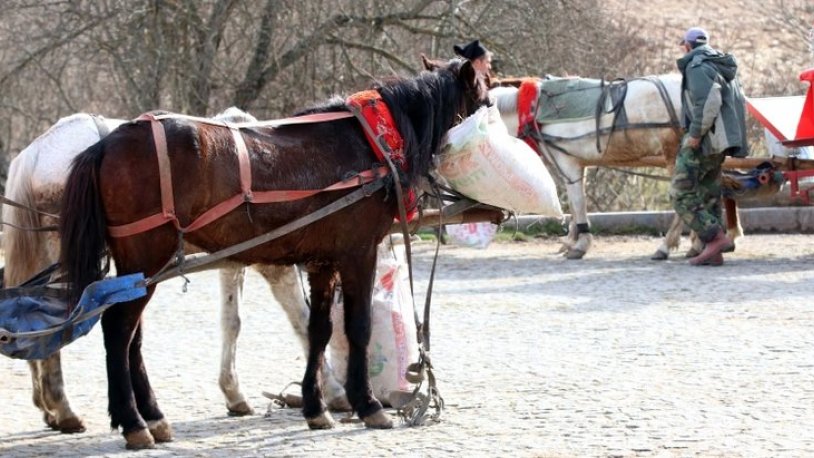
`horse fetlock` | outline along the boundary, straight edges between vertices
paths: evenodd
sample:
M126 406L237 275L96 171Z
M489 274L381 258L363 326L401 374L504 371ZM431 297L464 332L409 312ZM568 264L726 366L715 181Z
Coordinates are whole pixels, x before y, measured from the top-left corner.
M389 415L385 413L382 409L364 417L363 418L364 423L367 428L376 429L389 429L393 428L393 422Z
M310 429L314 430L325 429L330 429L334 427L335 423L330 413L326 411L318 415L310 418L306 418L307 423Z
M173 439L172 428L166 419L161 419L147 422L149 432L156 443L171 442Z
M137 450L155 448L155 440L150 432L146 427L142 429L139 429L123 434L126 442L126 448L129 450Z

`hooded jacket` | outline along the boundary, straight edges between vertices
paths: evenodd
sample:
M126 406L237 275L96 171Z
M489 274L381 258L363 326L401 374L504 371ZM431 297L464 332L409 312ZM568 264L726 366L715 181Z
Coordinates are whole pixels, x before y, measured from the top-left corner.
M677 61L678 68L682 73L682 105L683 125L690 136L702 139L702 150L705 154L718 153L741 157L748 155L745 122L745 100L737 76L737 62L731 54L724 54L704 44L692 50Z

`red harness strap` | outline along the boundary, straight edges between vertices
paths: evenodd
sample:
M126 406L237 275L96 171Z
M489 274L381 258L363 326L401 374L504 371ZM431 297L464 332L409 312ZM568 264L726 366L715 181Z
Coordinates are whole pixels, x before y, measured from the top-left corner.
M322 189L312 190L286 190L252 191L251 174L248 151L239 128L235 125L205 120L207 123L229 127L235 141L239 165L241 192L226 200L221 202L197 217L192 223L183 228L175 213L170 165L164 128L159 119L174 117L170 115L157 116L148 113L138 117L137 121L146 120L151 122L159 168L159 173L162 207L162 211L132 223L108 227L109 234L115 238L126 237L150 230L170 222L182 233L194 231L214 221L245 203L263 204L292 201L312 196L322 192L333 191L357 187L383 177L390 173L386 166L364 171L349 179L340 181ZM319 122L346 118L353 115L339 112L335 117L328 116L312 117L309 122ZM298 122L297 118L289 118ZM179 116L188 119L192 117ZM191 118L195 120L204 118ZM258 123L264 125L270 123Z
M366 90L352 95L347 98L346 103L362 124L366 137L379 161L386 163L385 156L389 157L393 163L406 172L410 169L405 157L403 138L399 132L391 113L378 90ZM407 220L412 221L418 214L416 192L411 187L404 196L404 203L407 214Z
M525 141L538 155L542 155L537 142L530 133L538 130L535 117L536 110L536 106L539 96L539 78L523 78L519 88L517 98L518 128L517 137Z

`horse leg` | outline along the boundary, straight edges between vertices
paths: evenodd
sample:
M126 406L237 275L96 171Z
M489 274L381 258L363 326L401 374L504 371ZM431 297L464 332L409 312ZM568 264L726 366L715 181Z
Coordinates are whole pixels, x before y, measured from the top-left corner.
M671 251L676 250L680 243L681 232L683 228L684 224L679 215L674 213L674 217L662 243L657 249L655 253L651 256L651 260L667 260Z
M582 259L591 246L593 238L590 232L590 225L587 215L587 207L584 189L585 181L584 167L571 157L558 159L557 164L566 182L566 190L571 209L572 217L569 229L568 239L564 242L565 254L566 259Z
M370 312L377 257L377 246L372 243L367 252L360 254L352 259L347 259L339 264L339 269L343 293L345 317L345 330L349 346L346 389L350 403L368 428L387 429L393 426L392 420L383 412L381 403L373 396L368 370L369 364L367 351L371 335L371 323Z
M744 236L743 229L740 221L737 206L737 202L733 199L724 197L722 198L726 214L727 235L734 243L738 237L739 238Z
M130 302L116 305L107 310L101 317L106 355L109 405L108 409L111 420L111 428L116 429L121 426L127 449L141 449L154 447L155 441L139 411L134 386L134 381L142 382L141 376L131 376L131 357L136 356L140 371L144 371L139 349L132 353L130 348L136 334L142 312L154 290L153 286L148 291L147 297ZM143 403L147 401L142 384L139 388ZM149 419L156 422L162 416L158 412ZM142 380L146 381L145 373ZM140 333L138 343L140 347Z
M302 384L303 406L303 413L310 429L328 429L334 426L333 420L323 400L321 388L318 382L319 374L322 370L324 361L324 352L332 332L332 324L330 314L330 308L333 302L333 295L337 279L335 269L328 267L321 266L309 271L309 281L311 289L311 308L308 326L309 345L306 369Z
M142 336L141 320L139 320L129 347L129 357L130 373L134 396L139 413L146 422L150 433L156 442L167 442L172 441L172 430L158 406L149 382L141 352Z
M297 272L297 268L292 266L256 265L255 269L266 279L276 300L284 310L306 354L308 353L308 324L310 316L310 310L304 296L300 278ZM324 359L322 368L319 373L321 386L325 391L328 408L334 411L350 411L351 407L347 400L344 388L336 379L333 369L328 360Z
M64 391L60 353L56 352L46 359L29 362L32 375L34 404L43 411L44 420L48 426L63 433L77 433L86 431L82 421L71 409Z
M229 416L242 416L252 414L253 410L240 390L235 365L237 340L241 327L241 322L239 314L239 308L242 298L243 287L245 278L245 268L237 266L220 269L221 301L221 326L222 336L221 359L219 386L226 399L227 408Z
M84 432L85 428L82 419L72 411L64 390L60 353L57 352L43 360L28 361L31 372L34 404L43 412L43 420L51 428L66 434ZM18 229L7 228L5 244L12 245L7 248L5 278L7 287L17 285L59 259L59 239L56 233L24 233ZM28 191L15 196L28 205L50 210L56 203L52 201L35 201L33 191ZM30 226L46 226L58 224L58 219L42 216L26 215L23 225ZM9 187L14 188L16 183L8 182ZM25 257L20 259L20 253Z

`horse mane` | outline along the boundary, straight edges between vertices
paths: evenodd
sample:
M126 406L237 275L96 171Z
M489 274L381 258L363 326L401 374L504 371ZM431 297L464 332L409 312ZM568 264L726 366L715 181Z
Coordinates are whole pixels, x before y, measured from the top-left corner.
M460 106L463 89L460 85L456 76L464 61L459 59L453 59L446 66L432 72L426 71L411 79L389 79L378 83L373 87L378 90L391 111L397 127L404 140L404 148L409 167L407 174L408 182L413 183L417 177L426 173L432 165L432 157L439 152L445 135L457 115Z
M464 61L460 59L453 59L433 72L425 71L413 78L392 77L378 80L372 85L381 95L390 110L398 129L404 140L404 150L408 163L409 169L406 175L408 183L413 183L416 178L426 173L432 164L432 157L440 151L443 139L458 112L463 91L456 76ZM326 112L347 111L345 98L335 96L328 100L296 112L295 116Z

